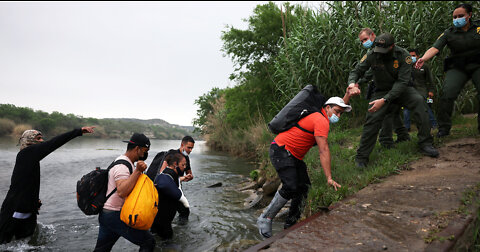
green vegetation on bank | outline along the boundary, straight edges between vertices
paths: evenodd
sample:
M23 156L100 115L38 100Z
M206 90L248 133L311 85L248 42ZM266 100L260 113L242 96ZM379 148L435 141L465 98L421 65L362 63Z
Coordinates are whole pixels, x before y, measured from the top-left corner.
M266 125L281 108L307 84L315 84L325 96L343 96L349 72L366 52L358 39L358 32L365 27L371 27L376 33L389 32L395 36L396 44L404 48L418 48L421 53L425 52L445 29L451 26L451 12L460 1L418 1L414 2L394 1L344 1L340 2L326 2L324 7L313 9L287 3L280 7L271 2L257 6L250 17L244 20L248 23L248 29L244 30L228 27L223 32L223 52L230 57L236 66L236 70L230 77L237 82L235 86L223 89L215 88L198 98L195 103L201 108L197 111L198 118L193 123L205 137L210 145L218 149L240 155L262 159L264 154L260 152L271 140ZM353 111L344 115L340 121L340 128L345 129L362 125L368 104L361 96L352 100ZM456 102L455 113L476 111L478 104L475 97L475 90L471 83L466 86ZM437 105L436 100L441 94L443 82L443 60L449 52L447 48L429 62L435 78L436 90L433 107L435 112ZM480 2L473 2L474 10L479 10ZM364 94L367 87L361 87Z
M325 8L311 9L287 3L280 7L271 2L258 6L247 20L249 27L243 31L230 26L223 32L224 50L238 68L230 77L238 83L233 87L223 89L215 88L197 99L196 104L200 107L194 124L206 138L208 144L214 148L235 154L257 159L260 165L260 174L251 174L256 177L277 177L269 160L268 147L275 136L267 130L267 124L279 110L307 84L314 84L327 96L343 96L346 88L348 75L358 61L366 52L358 40L358 32L365 27L372 28L377 35L384 32L391 32L396 39L396 44L406 49L417 47L422 55L444 30L452 25L451 13L459 1L417 1L413 2L395 1L344 1L325 3ZM370 158L369 168L362 171L354 168L354 158L360 139L361 127L367 112L368 101L363 96L352 99L353 112L343 114L340 122L331 127L329 142L332 159L333 178L343 186L337 193L326 185L316 148L312 148L304 160L309 168L312 184L306 210L307 216L317 211L320 207L329 205L355 192L369 184L408 168L408 163L420 157L417 151L416 134L412 134L412 141L399 144L396 148L387 150L377 146ZM459 117L461 113L470 113L478 110L478 102L475 97L476 91L470 82L463 90L456 102L454 114L456 118L455 127L447 140L457 137L478 136L476 120ZM436 112L438 97L442 94L443 76L443 60L450 52L446 48L429 62L435 78L436 90L433 107ZM473 7L478 13L480 2L474 2ZM367 87L361 87L364 94ZM437 140L436 145L443 144Z
M11 104L0 104L0 136L13 136L17 137L23 133L26 129L38 129L48 136L52 136L63 133L77 127L92 125L96 126L96 132L91 137L104 138L121 138L130 137L133 132L142 132L151 138L160 139L180 139L187 135L192 135L191 128L173 125L159 119L148 120L130 119L107 119L85 118L71 114L66 115L58 112L49 113L25 107L17 107Z

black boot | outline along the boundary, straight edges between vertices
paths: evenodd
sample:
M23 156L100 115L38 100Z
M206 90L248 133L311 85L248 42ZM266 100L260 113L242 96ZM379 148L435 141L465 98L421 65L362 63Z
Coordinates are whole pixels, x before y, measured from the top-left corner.
M439 153L433 146L429 145L425 145L420 148L422 153L427 156L434 157L435 157L435 158L439 156Z
M292 200L286 220L284 225L284 229L286 229L296 224L304 210L306 201L306 195L302 195L302 196L294 198Z
M439 130L437 134L437 137L440 138L445 137L449 135L449 132L445 130Z

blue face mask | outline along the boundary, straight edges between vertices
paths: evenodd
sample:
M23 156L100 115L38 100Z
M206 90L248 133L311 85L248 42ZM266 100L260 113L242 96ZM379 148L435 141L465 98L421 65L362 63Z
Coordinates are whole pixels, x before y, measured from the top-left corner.
M415 63L417 61L416 57L413 57L412 55L411 60L412 58L412 63Z
M339 120L339 116L338 118L335 114L331 114L333 115L329 117L330 124L331 123L337 123Z
M373 43L369 38L368 40L363 43L364 48L368 49L372 47Z
M455 27L460 28L464 27L467 24L466 17L461 17L463 18L458 18L453 20L453 23Z

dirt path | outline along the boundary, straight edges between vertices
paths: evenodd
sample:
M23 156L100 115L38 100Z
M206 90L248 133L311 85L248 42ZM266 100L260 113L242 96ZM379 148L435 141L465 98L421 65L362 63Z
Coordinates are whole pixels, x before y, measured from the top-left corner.
M345 199L331 207L331 211L324 214L318 214L296 225L286 232L282 232L250 249L253 251L265 249L269 251L423 251L444 251L449 249L454 245L462 245L461 237L465 229L475 218L477 209L472 208L468 213L461 201L465 199L465 192L473 191L478 196L480 180L480 138L456 140L439 149L441 156L437 159L425 157L411 164L412 169L387 178L379 184L373 184L363 189L354 195Z

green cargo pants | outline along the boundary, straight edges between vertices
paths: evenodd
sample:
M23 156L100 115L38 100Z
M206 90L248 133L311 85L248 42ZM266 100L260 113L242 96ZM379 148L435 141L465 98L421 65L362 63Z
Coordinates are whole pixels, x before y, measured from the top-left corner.
M418 143L420 147L433 144L433 138L430 133L430 124L428 114L426 100L412 87L407 87L400 97L386 104L377 111L373 113L367 112L366 121L364 125L359 147L357 150L356 159L357 162L364 162L368 163L370 153L373 151L378 135L381 126L385 116L395 110L397 106L401 106L405 107L411 111L413 115L413 119L417 122L418 132ZM379 99L385 96L387 92L381 92L381 91L374 94L370 101Z
M439 111L437 111L438 117L437 119L439 127L439 131L449 132L452 126L451 117L453 111L454 103L460 93L468 80L471 78L477 92L477 100L480 101L480 65L476 64L468 64L464 70L455 69L455 68L448 70L445 75L445 79L443 89L443 93L440 99L439 107ZM478 126L479 131L480 129L480 118L477 114Z
M395 104L391 104L391 113L389 113L385 116L379 136L379 141L382 146L387 147L393 146L394 142L393 140L392 127L397 135L397 141L405 141L410 139L408 131L405 127L400 114L401 110L401 107Z

